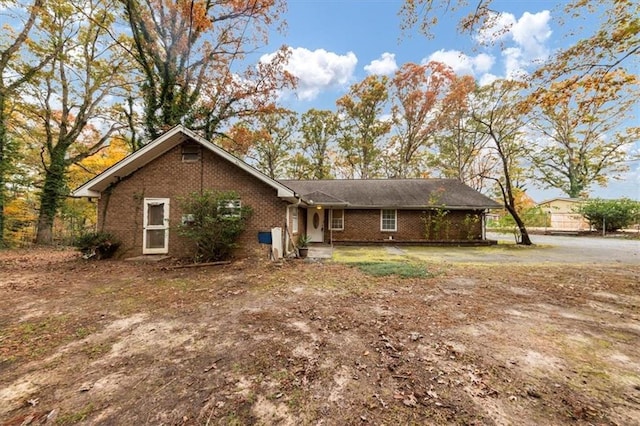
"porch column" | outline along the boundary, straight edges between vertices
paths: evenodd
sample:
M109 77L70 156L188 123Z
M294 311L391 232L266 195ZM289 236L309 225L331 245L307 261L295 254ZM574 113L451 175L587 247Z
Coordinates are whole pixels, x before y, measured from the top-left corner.
M486 234L486 210L485 210L481 212L482 226L482 240L484 241L487 239Z

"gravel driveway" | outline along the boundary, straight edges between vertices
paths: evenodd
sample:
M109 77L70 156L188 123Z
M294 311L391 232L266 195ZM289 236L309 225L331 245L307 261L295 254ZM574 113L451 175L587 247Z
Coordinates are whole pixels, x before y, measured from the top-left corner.
M387 247L386 252L387 256L409 256L413 258L430 262L461 263L510 263L531 264L535 263L558 264L587 264L596 265L617 264L636 265L640 266L640 240L625 239L609 237L600 237L531 235L534 246L518 246L514 244L514 237L510 234L489 233L486 237L506 243L488 247ZM346 248L335 248L340 251Z
M584 263L594 264L603 263L619 263L640 265L640 239L627 239L612 237L602 237L531 235L532 242L537 246L531 250L533 259L537 257L537 261L551 262ZM489 234L488 238L509 241L513 241L513 237L506 234Z

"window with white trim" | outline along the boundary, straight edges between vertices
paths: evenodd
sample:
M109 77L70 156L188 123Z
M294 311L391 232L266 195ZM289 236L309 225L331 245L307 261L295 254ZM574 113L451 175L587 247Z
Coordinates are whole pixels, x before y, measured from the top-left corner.
M291 209L292 213L291 217L292 221L292 232L294 233L298 233L299 229L298 211L298 207L294 205Z
M397 231L397 210L393 209L381 209L381 231Z
M218 211L221 217L240 217L241 213L241 200L235 199L237 200L223 200L219 201L218 206Z
M332 209L330 212L330 230L344 230L344 209Z

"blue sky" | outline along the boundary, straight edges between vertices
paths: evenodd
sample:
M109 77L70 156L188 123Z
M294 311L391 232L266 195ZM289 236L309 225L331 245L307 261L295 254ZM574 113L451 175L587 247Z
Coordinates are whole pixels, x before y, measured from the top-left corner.
M289 0L286 18L288 28L284 34L271 34L270 45L258 52L263 58L284 43L293 49L288 69L299 79L298 91L284 95L285 106L301 112L314 108L335 110L335 101L348 91L349 86L371 74L391 74L406 62L420 63L435 60L447 63L460 74L473 74L481 83L533 70L531 63L537 60L543 60L556 49L571 42L566 36L568 28L586 23L586 28L594 29L598 21L586 15L583 22L569 22L560 27L556 19L563 17L560 9L565 3L549 0L527 1L495 0L492 5L494 10L501 13L498 23L509 29L492 45L482 45L478 42L489 37L493 34L482 33L459 35L457 30L459 15L441 16L439 25L434 30L435 37L429 40L415 30L402 32L398 13L401 2L397 0ZM640 199L640 165L636 162L623 182L612 181L607 188L594 187L591 195L612 198L622 196ZM563 195L558 191L542 191L530 185L529 192L536 201Z

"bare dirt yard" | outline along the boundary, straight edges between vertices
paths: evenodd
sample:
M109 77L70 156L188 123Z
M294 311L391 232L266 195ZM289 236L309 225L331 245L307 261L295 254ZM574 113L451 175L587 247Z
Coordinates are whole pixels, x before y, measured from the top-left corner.
M117 261L83 261L71 250L0 251L0 425L75 424L134 425L244 425L345 425L420 424L513 425L573 424L640 425L640 265L629 263L482 263L482 255L490 249L478 249L471 262L448 262L446 256L434 258L408 250L391 254L378 249L338 248L332 262L289 261L279 264L241 259L229 265L176 269L171 262L154 264ZM380 269L366 267L390 263L389 271L422 271L417 274L376 276Z

